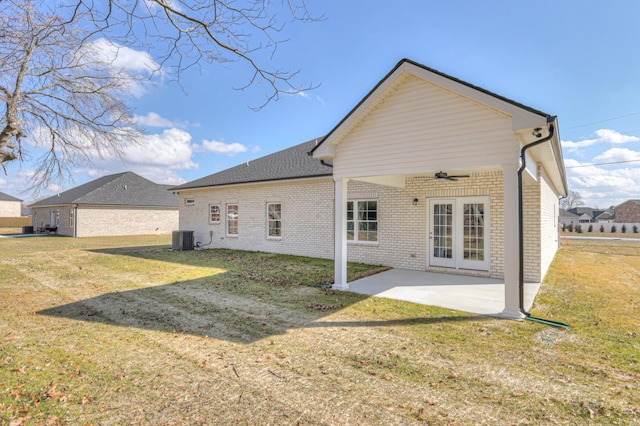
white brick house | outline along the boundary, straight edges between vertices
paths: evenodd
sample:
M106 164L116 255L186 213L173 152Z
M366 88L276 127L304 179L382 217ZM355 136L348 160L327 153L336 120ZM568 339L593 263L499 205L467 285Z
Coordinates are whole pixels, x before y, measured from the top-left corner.
M131 172L105 176L29 205L32 211L32 221L35 231L53 228L58 235L78 237L127 235L158 234L169 234L178 227L178 196L168 190L169 185L159 185Z
M556 118L408 60L403 60L326 136L174 188L180 195L180 228L194 230L201 245L212 248L220 247L333 258L335 263L335 288L346 289L346 260L410 269L494 277L505 279L505 316L521 317L520 287L523 280L541 282L558 247L558 198L568 192L559 141Z

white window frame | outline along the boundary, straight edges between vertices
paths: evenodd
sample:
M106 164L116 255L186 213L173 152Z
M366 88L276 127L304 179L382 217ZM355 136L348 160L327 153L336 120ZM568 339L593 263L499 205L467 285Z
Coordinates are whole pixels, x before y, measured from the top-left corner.
M239 207L238 203L227 203L226 206L226 235L230 237L237 237L239 233ZM230 207L235 207L236 219L230 219L229 217ZM230 226L234 221L236 224L235 234L230 232Z
M347 242L351 244L360 244L377 245L379 241L379 230L378 226L379 222L379 200L375 199L351 199L347 201ZM359 203L368 203L371 202L376 202L376 207L375 211L376 220L360 220L358 216L359 208ZM360 223L376 223L375 229L376 239L374 240L361 240L359 231ZM349 239L349 223L353 223L353 237ZM351 202L352 206L352 220L349 219L349 209L348 207Z
M194 206L195 204L195 199L186 198L185 201L185 206Z
M267 227L266 231L267 239L271 239L278 240L282 239L282 203L278 202L270 202L266 204L266 215ZM270 218L270 206L279 206L280 208L279 210L280 216L278 219ZM270 235L271 228L270 224L273 222L279 222L279 227L277 228L279 231L279 235Z
M74 228L74 222L75 210L72 208L73 209L69 209L69 226L70 228Z
M209 223L212 224L220 224L221 220L221 217L222 213L220 208L220 204L210 204L209 207ZM212 219L212 218L215 213L211 212L214 207L218 209L217 213L218 219L216 220Z

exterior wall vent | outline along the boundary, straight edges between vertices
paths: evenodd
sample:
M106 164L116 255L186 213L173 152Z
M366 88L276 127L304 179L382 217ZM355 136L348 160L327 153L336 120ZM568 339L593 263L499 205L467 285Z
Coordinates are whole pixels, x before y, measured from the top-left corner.
M172 250L177 251L190 250L194 250L194 231L188 230L179 230L177 231L173 231L172 236Z

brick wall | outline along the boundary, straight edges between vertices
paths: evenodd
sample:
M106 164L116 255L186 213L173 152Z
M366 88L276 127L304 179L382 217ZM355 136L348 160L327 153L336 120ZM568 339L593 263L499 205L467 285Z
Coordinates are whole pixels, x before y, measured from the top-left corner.
M21 201L0 201L0 217L21 217Z
M412 177L406 179L406 187L401 189L353 181L349 182L348 197L364 199L371 198L378 199L379 232L377 245L353 243L348 244L349 261L389 265L398 268L444 272L452 272L451 268L429 267L427 258L428 210L428 198L486 196L490 197L490 272L459 269L454 272L458 274L498 277L504 276L503 247L503 188L502 171L473 174L470 178L456 181L435 180L430 177ZM412 200L418 198L418 204L414 207Z
M330 178L321 180L255 185L240 185L212 190L180 191L180 230L195 230L195 240L203 244L211 243L205 248L224 248L267 252L325 258L332 258L334 253L333 238L333 203L334 195L333 182ZM276 239L267 237L267 203L280 203L282 210L282 237ZM227 204L238 204L238 236L227 236L225 210ZM211 204L219 205L221 210L221 222L213 224L209 223L209 208ZM186 206L186 199L193 200L192 204Z
M57 230L57 235L74 236L74 226L77 226L76 237L105 236L154 234L169 234L178 227L178 209L138 208L109 208L99 207L89 208L80 206L77 211L77 217L72 226L70 218L72 206L62 206L54 208L33 208L32 212L34 228L47 224L51 224L50 215L51 210L55 211Z
M329 180L255 185L239 185L226 188L180 191L180 230L195 230L195 240L203 244L213 241L205 248L224 248L261 251L332 259L334 250L333 241L333 182ZM387 265L398 268L452 272L449 268L427 267L428 198L486 196L490 198L490 271L458 270L454 273L498 277L504 276L504 234L503 230L504 212L503 179L501 170L474 174L469 178L456 181L434 180L430 177L407 177L405 189L352 181L348 185L348 199L378 199L378 212L379 230L377 243L348 243L348 261ZM267 239L266 205L273 202L282 204L282 239ZM237 204L239 211L239 236L226 236L225 207L229 203ZM212 203L221 207L221 222L213 224L209 223L209 207ZM418 198L418 205L413 205L413 198ZM187 199L194 200L189 205L185 204Z
M540 269L537 281L541 281L544 277L559 247L559 225L558 221L559 213L559 196L553 189L543 170L540 175L540 203L541 225L539 233L539 237L541 242Z
M630 200L618 205L615 209L615 223L640 223L640 202L634 200Z

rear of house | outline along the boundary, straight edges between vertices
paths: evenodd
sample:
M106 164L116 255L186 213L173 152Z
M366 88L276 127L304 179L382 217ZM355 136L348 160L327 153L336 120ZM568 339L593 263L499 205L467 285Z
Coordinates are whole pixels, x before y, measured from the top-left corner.
M408 60L403 60L326 136L174 188L180 195L180 228L194 230L200 245L209 248L228 247L335 259L335 288L346 288L346 260L409 269L501 278L508 284L507 310L515 310L514 293L518 279L519 231L523 229L523 278L540 283L558 248L559 199L567 190L555 117L527 107ZM522 219L517 213L522 202Z

